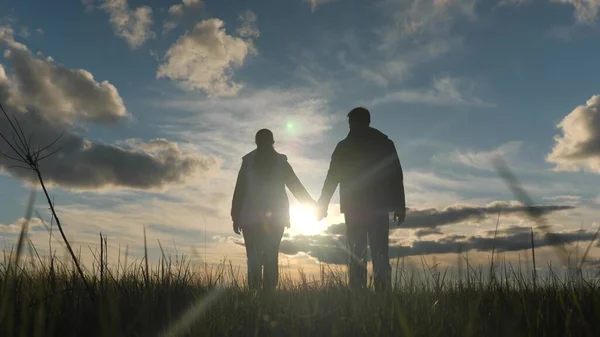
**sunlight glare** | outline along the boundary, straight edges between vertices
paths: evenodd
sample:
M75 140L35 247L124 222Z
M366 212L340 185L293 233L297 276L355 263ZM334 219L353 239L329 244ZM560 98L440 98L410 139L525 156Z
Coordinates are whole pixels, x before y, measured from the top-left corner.
M316 216L316 211L313 207L302 205L295 204L290 207L291 229L290 231L292 235L313 235L322 234L327 227L327 225L324 220L318 222Z

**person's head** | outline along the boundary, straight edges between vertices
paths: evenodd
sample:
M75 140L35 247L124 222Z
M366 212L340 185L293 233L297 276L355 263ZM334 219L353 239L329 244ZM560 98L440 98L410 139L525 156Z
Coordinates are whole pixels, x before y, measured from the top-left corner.
M351 130L367 128L370 126L370 114L369 110L363 107L358 107L351 110L348 114L348 120L349 126Z
M272 132L270 130L266 129L261 129L256 133L255 140L258 149L264 149L273 148L274 142L274 136Z

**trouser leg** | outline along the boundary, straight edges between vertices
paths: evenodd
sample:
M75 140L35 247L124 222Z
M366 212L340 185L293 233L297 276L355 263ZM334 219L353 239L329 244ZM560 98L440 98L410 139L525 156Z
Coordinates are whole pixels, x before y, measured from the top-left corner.
M366 266L367 248L367 232L366 227L360 216L345 215L346 227L346 236L349 253L348 271L350 288L353 289L365 288L367 284L367 270Z
M268 228L264 236L265 243L264 248L264 262L263 289L266 291L273 291L277 288L279 276L278 259L280 243L284 232L284 227L282 226L275 225Z
M378 214L371 216L368 232L369 242L373 264L375 291L384 291L391 288L391 268L389 260L389 222L387 214L381 215Z
M247 276L248 286L250 290L258 290L261 288L262 278L262 253L260 228L254 227L250 227L242 229L247 255Z

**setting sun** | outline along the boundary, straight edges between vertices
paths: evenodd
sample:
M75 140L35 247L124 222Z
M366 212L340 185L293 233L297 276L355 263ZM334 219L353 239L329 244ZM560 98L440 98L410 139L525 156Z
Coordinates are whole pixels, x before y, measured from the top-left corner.
M326 229L327 225L324 221L317 221L316 211L313 207L302 205L295 204L297 205L291 205L290 210L291 232L292 235L296 234L305 235L314 235L322 233Z

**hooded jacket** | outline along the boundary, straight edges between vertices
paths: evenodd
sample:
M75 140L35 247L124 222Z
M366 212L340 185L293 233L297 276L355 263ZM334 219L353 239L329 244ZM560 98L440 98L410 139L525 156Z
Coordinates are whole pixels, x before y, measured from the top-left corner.
M234 192L232 203L231 217L234 222L239 224L241 228L269 223L281 226L290 227L289 202L285 189L286 185L295 197L302 202L309 202L313 200L294 172L285 155L279 153L272 149L270 155L275 156L272 167L268 168L268 174L261 174L256 164L260 158L257 154L258 150L254 150L243 157Z
M386 135L374 128L369 127L363 129L351 130L346 138L338 143L332 155L330 165L321 195L320 204L328 204L339 183L340 186L340 195L341 213L380 212L389 212L405 208L405 198L403 182L403 173L399 158L394 143Z

